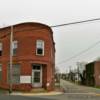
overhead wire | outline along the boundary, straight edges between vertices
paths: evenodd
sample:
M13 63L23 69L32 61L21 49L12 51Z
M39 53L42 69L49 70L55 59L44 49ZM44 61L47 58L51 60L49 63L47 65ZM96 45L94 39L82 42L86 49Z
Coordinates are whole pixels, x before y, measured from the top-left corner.
M49 26L52 28L58 28L64 26L62 27L66 26L78 24L89 22L100 21L100 18L97 18L93 19L84 20L73 22L62 24L55 25ZM84 53L93 48L98 44L100 43L100 41L97 42L90 46L86 49L78 53L71 57L60 62L57 64L61 64L69 61L72 59L77 57L78 56L79 56ZM0 38L1 39L5 38L8 34L9 36L9 33L1 37ZM44 28L42 27L39 29L30 29L31 30L39 30ZM29 30L29 29L28 29L28 30Z
M98 21L100 20L100 18L94 18L96 19L91 19L79 21L73 22L62 24L61 24L50 26L52 28L58 28L59 27L72 25L77 24L89 22Z
M57 65L60 64L58 65L65 63L66 63L71 60L75 58L80 56L81 55L85 53L99 44L100 44L100 41L97 42L93 44L87 48L76 54L62 61L57 63Z
M100 19L100 18L96 18L92 19L84 20L73 22L63 24L53 25L49 26L52 28L58 28L64 26L62 27L67 26L77 24L85 23L88 22L99 21ZM45 27L41 27L36 29L32 29L20 30L22 31L35 30L45 29L43 28ZM5 34L4 36L0 37L0 39L2 39L11 34L9 33ZM18 32L20 31L16 31L16 33ZM12 26L12 25L11 24L11 26ZM10 27L10 26L9 25L9 27ZM1 29L2 29L2 28L1 27Z

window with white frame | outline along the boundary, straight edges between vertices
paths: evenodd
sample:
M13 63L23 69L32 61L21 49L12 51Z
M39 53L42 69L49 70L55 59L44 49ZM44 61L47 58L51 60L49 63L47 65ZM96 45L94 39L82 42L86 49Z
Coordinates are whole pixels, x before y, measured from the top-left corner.
M20 64L13 64L12 69L12 79L11 79L10 78L10 73L11 69L10 71L10 65L8 65L7 74L8 72L7 76L8 74L7 78L8 76L8 84L10 81L11 80L12 80L12 83L15 84L19 84L20 82Z
M2 64L0 64L0 81L2 81Z
M13 42L12 46L13 50L12 55L15 56L16 56L18 45L18 41L16 40L14 41Z
M2 56L2 47L3 47L2 43L0 43L0 56Z
M44 41L42 40L37 40L36 43L36 55L44 55Z

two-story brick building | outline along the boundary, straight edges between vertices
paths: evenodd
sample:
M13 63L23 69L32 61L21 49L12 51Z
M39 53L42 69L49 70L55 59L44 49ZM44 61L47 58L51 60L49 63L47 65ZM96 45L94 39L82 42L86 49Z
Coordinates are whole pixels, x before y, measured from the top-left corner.
M86 63L86 67L85 72L87 73L85 73L86 85L93 86L95 86L100 87L100 61L93 61L95 62L91 62L87 64Z
M40 87L44 88L48 90L53 90L54 88L54 78L55 60L55 46L53 38L53 33L50 27L46 25L38 23L28 22L29 23L24 23L13 25L13 39L12 46L13 52L12 57L13 61L12 68L12 72L10 69L10 40L11 26L8 27L0 28L0 87L2 88L9 89L10 81L10 74L11 76L10 70L12 73L12 88L16 90L29 90Z

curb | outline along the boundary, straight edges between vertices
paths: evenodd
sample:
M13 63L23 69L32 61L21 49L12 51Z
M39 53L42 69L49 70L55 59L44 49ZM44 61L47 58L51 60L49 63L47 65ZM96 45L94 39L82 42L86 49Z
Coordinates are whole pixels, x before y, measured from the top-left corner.
M62 92L50 92L46 93L13 93L9 95L14 95L27 96L46 96L55 95L59 95L64 93Z

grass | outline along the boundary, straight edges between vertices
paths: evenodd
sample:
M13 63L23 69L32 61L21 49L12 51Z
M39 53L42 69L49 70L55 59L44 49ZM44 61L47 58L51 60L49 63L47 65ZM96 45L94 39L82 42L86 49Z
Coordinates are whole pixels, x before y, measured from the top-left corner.
M100 86L95 86L94 88L100 89Z

